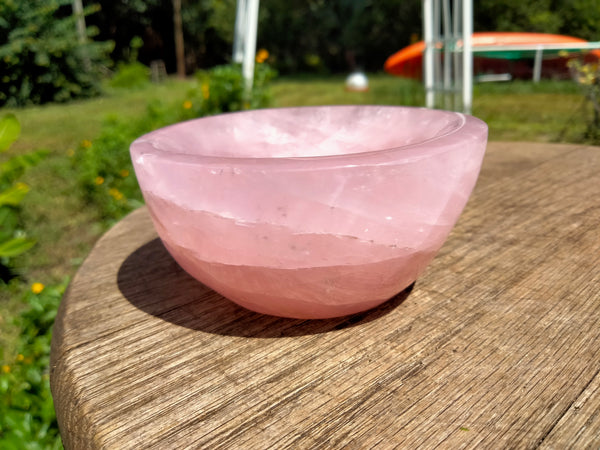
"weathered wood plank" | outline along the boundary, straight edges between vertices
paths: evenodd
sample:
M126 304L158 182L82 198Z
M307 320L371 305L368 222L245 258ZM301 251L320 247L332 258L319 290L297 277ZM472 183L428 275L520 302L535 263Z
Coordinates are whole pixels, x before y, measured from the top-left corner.
M581 393L574 403L572 403L569 409L542 442L541 448L546 449L577 448L591 448L598 447L600 440L600 370L596 375Z
M314 321L280 319L256 314L237 307L187 276L171 259L155 236L145 210L136 211L102 238L75 277L61 306L53 340L51 381L62 435L67 448L322 448L353 447L536 448L540 443L549 448L568 442L597 447L600 437L598 370L600 366L600 181L600 149L568 146L491 143L476 191L446 245L414 288L372 311L348 318Z

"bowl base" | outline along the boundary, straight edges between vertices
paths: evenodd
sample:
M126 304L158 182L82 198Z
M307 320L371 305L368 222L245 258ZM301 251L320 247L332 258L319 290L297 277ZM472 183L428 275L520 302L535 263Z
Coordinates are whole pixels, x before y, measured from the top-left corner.
M389 300L388 298L344 305L329 305L296 300L281 302L281 299L275 303L276 307L271 309L266 305L247 302L238 299L230 301L236 304L247 309L259 313L279 317L294 319L328 319L346 316L366 311L382 304Z
M286 269L269 267L241 266L202 261L191 250L180 247L163 240L164 245L181 267L193 277L231 301L247 309L260 313L280 317L299 319L323 319L346 316L373 308L387 301L412 284L424 270L435 254L434 250L414 252L395 259L355 265Z

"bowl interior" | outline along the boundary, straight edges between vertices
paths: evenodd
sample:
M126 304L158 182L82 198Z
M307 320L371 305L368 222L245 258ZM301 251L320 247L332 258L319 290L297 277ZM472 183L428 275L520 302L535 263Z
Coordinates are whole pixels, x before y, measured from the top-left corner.
M267 109L220 115L182 123L156 131L145 137L156 149L172 153L224 158L303 158L363 153L395 148L423 143L455 132L463 126L466 118L460 113L419 108L406 108L379 106L333 106Z

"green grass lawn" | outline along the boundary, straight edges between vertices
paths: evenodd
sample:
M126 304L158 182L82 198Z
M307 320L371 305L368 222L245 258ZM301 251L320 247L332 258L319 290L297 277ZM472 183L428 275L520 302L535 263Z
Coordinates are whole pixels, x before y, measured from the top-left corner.
M580 87L571 81L543 81L537 84L527 81L517 81L509 83L490 83L476 85L474 91L473 114L487 122L490 128L490 140L514 140L548 142L580 142L586 129L584 111L589 112L591 105L584 103Z
M39 242L33 249L15 260L16 268L22 275L22 282L10 287L0 287L0 343L9 354L16 329L10 326L11 318L21 307L15 299L17 291L37 281L47 284L57 282L73 274L103 230L93 207L84 203L77 191L76 172L69 156L82 140L94 140L100 132L103 120L111 114L134 118L142 114L150 100L157 99L181 103L191 86L191 81L170 80L164 84L131 91L110 89L104 97L60 105L51 105L14 110L4 110L0 112L14 112L22 124L22 136L12 149L11 153L25 153L41 148L50 149L50 156L26 174L23 180L32 187L22 204L28 233ZM473 113L490 124L490 140L569 141L574 142L580 139L585 127L582 117L582 94L573 82L542 82L537 85L524 81L507 83L476 85L474 93ZM366 104L423 105L424 93L420 83L380 74L369 76L370 88L369 92L347 92L344 88L344 77L287 77L276 80L272 85L273 106L321 105L326 104Z
M490 127L490 140L513 140L553 142L554 141L578 141L585 130L585 124L582 119L583 104L580 89L573 81L551 81L543 80L537 84L527 81L476 84L474 89L473 114L487 122ZM285 78L275 82L272 90L275 106L318 105L333 104L383 104L417 106L424 106L424 93L421 83L381 74L369 76L370 88L368 92L347 92L344 88L344 77L315 78L311 77L295 78Z
M371 75L369 85L370 89L366 92L350 92L345 89L345 78L341 76L335 76L324 78L308 77L285 78L277 80L273 83L272 91L274 106L298 106L340 104L376 104L416 106L424 104L424 93L421 83L411 80L405 80L385 75Z
M66 276L72 275L103 230L92 207L83 203L76 191L77 187L76 172L72 166L69 155L83 139L93 140L99 133L103 122L107 116L115 114L133 118L143 114L150 100L184 98L192 83L173 80L163 84L133 91L109 90L104 97L64 104L57 104L18 109L1 109L0 114L13 112L19 120L22 128L21 136L11 149L8 155L30 152L37 149L48 149L50 154L42 163L26 172L22 180L32 188L21 204L26 228L29 236L37 240L37 246L14 260L16 271L24 283L17 282L8 287L0 285L0 348L4 349L0 364L14 356L15 334L18 330L12 324L12 318L22 306L19 302L20 292L34 282L49 284L59 282Z

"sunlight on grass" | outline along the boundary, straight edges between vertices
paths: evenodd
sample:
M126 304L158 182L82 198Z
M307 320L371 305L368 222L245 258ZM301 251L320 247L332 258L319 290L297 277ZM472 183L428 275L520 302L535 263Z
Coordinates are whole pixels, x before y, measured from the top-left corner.
M24 151L28 149L44 147L60 153L76 146L81 140L93 137L99 133L102 122L108 114L118 114L124 117L134 117L140 115L146 108L149 101L154 100L161 100L180 99L190 88L192 82L170 79L167 82L142 89L128 91L123 89L107 88L106 95L94 99L77 101L66 104L51 104L20 109L4 109L3 112L13 112L21 122L22 128L22 137L14 146L15 151Z
M424 101L424 95L422 85L417 81L397 78L386 75L369 75L369 90L365 92L350 92L345 89L345 77L340 76L323 78L306 77L302 78L287 78L274 82L272 92L275 106L283 107L288 106L330 105L339 104L378 104L416 106L422 105Z
M490 140L522 140L544 142L565 141L576 142L581 139L586 127L583 117L583 106L582 97L576 84L570 81L545 81L537 84L522 81L512 83L486 84L476 85L474 92L473 114L487 122L490 128Z
M32 188L21 203L24 223L29 236L38 242L34 247L14 260L15 272L27 276L29 280L42 279L47 283L57 283L67 275L72 275L104 229L97 223L96 212L76 194L77 181L69 155L83 139L93 139L99 134L102 123L110 113L133 118L144 113L150 100L179 101L191 87L191 81L170 80L165 83L138 90L109 89L104 97L63 104L54 104L17 109L2 109L2 113L14 113L21 123L22 131L19 139L10 150L11 154L28 153L41 148L50 150L50 154L38 165L29 169L20 180ZM18 300L20 293L18 283L9 288L5 286L0 290L0 343L6 355L10 355L14 348L16 327L11 322L22 307Z
M473 114L487 122L490 128L490 140L524 140L550 142L557 141L578 142L585 130L581 92L576 84L570 81L553 81L545 80L536 84L529 81L517 81L506 83L488 83L476 85L474 89ZM272 89L275 107L344 104L382 104L412 106L424 106L424 90L420 82L382 74L369 75L370 88L368 92L349 92L345 90L345 77L323 77L284 78L275 82Z

